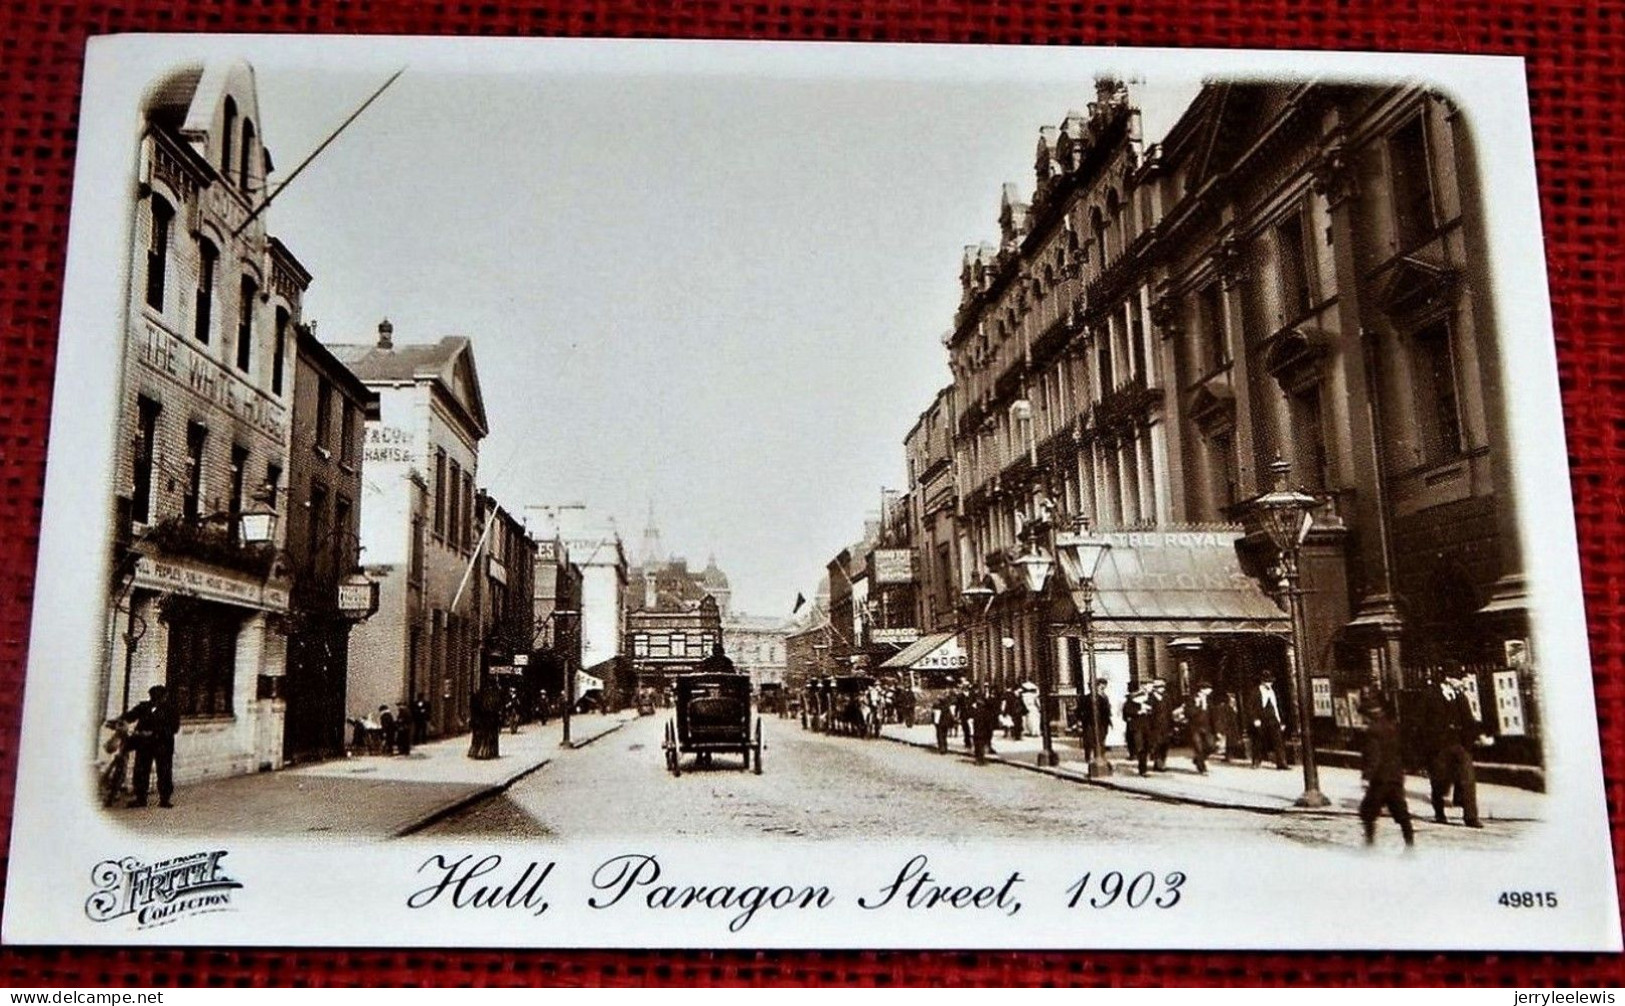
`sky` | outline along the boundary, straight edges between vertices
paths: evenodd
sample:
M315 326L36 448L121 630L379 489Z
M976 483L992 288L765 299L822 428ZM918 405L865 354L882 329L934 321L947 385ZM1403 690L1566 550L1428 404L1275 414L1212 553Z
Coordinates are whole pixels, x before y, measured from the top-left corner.
M953 322L963 246L996 239L1001 184L1014 181L1029 196L1038 131L1093 99L1092 73L1040 80L979 74L972 80L645 71L603 74L414 69L413 65L274 201L267 222L315 276L303 308L325 342L374 341L379 320L389 317L397 345L466 334L472 341L491 431L481 448L478 482L517 515L534 505L581 503L610 518L635 552L652 506L666 550L702 566L711 555L732 579L734 608L760 615L788 615L798 592L811 596L828 559L860 535L884 488L904 488L903 437L950 377L941 337ZM389 75L327 67L257 68L262 135L275 157L274 187ZM1197 90L1192 81L1138 87L1150 140L1164 133Z

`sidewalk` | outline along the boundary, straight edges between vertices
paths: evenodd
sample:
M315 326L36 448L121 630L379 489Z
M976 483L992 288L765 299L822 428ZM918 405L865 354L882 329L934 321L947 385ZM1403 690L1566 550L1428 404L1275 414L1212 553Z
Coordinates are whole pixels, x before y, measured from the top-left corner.
M1041 743L1037 736L1025 736L1020 742L1003 739L1002 730L992 743L997 752L988 760L1165 801L1265 813L1356 814L1365 787L1357 769L1319 766L1320 787L1332 805L1316 810L1300 809L1293 804L1303 791L1301 767L1280 771L1269 762L1256 769L1244 762L1232 763L1210 758L1206 777L1197 773L1186 749L1172 748L1165 772L1138 776L1138 764L1125 758L1121 749L1107 752L1115 774L1096 780L1087 777L1087 758L1074 737L1056 737L1052 743L1061 763L1056 767L1042 767L1036 762ZM1476 790L1482 820L1537 821L1546 817L1546 795L1509 786L1479 783ZM882 737L935 752L935 729L930 725L906 727L894 724L883 727ZM1425 817L1432 816L1429 783L1425 776L1408 776L1406 790L1414 811ZM950 741L950 754L970 757L958 731ZM1449 807L1450 820L1460 822L1460 811Z
M115 822L137 828L201 834L309 835L400 837L417 831L466 806L496 794L550 762L560 752L561 724L556 718L544 726L531 722L515 733L501 733L498 758L478 761L466 757L471 738L467 733L415 746L408 756L363 755L288 768L281 771L202 781L176 788L173 810L156 807L112 810ZM620 728L625 722L621 714L572 716L572 748L580 748Z

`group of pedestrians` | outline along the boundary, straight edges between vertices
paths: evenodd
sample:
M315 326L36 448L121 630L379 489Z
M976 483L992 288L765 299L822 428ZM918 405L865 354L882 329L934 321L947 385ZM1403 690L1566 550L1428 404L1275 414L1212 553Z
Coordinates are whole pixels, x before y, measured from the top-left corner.
M1158 678L1131 690L1121 708L1128 755L1141 775L1166 771L1169 748L1181 741L1188 746L1196 773L1207 776L1209 761L1221 752L1225 761L1250 763L1256 769L1269 759L1277 771L1289 768L1283 708L1272 681L1260 680L1239 693L1216 694L1211 684L1201 684L1180 704L1169 698L1167 683ZM1461 809L1466 827L1481 828L1472 750L1492 743L1467 699L1468 679L1456 671L1429 685L1419 709L1419 728L1430 780L1430 795L1435 823L1447 823L1447 804ZM1405 796L1405 764L1397 717L1389 697L1370 688L1361 697L1360 711L1366 722L1362 770L1367 786L1359 811L1367 843L1374 842L1377 818L1385 811L1399 824L1407 846L1414 843L1414 827ZM993 741L1001 726L1012 741L1035 728L1028 714L1037 717L1036 702L1030 707L1020 689L1006 692L966 683L939 696L930 710L938 752L947 754L956 735L979 763L995 752ZM1097 681L1093 693L1073 707L1069 726L1080 738L1082 751L1093 752L1098 729L1102 748L1114 722L1114 709L1104 681Z
M364 717L355 717L348 721L352 729L352 751L388 755L409 755L414 744L426 742L430 710L427 700L420 699L409 704L400 702L393 710L386 704L381 704L375 713Z
M1019 741L1029 727L1030 713L1020 690L1000 691L987 685L975 686L967 683L943 692L932 706L932 718L939 753L946 754L956 733L960 736L964 748L971 750L977 763L984 763L987 755L997 753L993 743L996 734L1003 728L1007 739Z

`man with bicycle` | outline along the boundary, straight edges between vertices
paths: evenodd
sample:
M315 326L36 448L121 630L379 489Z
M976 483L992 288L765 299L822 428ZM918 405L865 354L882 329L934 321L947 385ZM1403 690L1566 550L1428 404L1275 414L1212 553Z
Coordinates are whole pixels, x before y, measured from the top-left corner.
M149 699L126 712L122 719L133 724L131 741L135 754L133 786L134 795L127 806L134 807L147 807L151 771L156 767L159 807L172 807L175 736L179 728L179 717L164 685L154 685L149 690Z

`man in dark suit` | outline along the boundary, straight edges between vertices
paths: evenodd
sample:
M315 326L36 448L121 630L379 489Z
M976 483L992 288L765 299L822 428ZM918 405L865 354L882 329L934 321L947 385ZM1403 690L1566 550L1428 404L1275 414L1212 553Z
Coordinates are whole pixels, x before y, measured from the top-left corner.
M1173 739L1173 708L1166 689L1166 682L1155 678L1150 685L1150 714L1147 740L1149 745L1153 771L1166 771L1167 752Z
M949 740L957 724L956 713L956 702L952 693L945 693L937 699L932 710L932 715L938 753L944 754L948 752Z
M1481 724L1474 715L1464 689L1466 683L1464 677L1446 675L1429 687L1424 707L1423 720L1425 737L1430 751L1429 770L1434 819L1438 823L1446 823L1445 799L1451 788L1455 789L1455 802L1463 808L1466 827L1482 828L1476 801L1476 778L1471 751L1472 746L1484 739Z
M1184 708L1184 713L1193 760L1198 772L1207 775L1207 760L1214 747L1213 710L1211 702L1212 688L1203 684L1187 701Z
M1095 749L1095 731L1098 725L1102 751L1113 721L1112 705L1107 692L1107 682L1097 679L1095 683L1095 691L1093 697L1086 697L1078 706L1082 746L1083 750L1092 756Z
M1253 736L1252 765L1256 768L1260 765L1266 750L1273 754L1277 769L1282 770L1287 768L1282 715L1279 702L1272 683L1266 679L1258 683L1249 694L1248 716Z
M122 718L133 725L131 736L135 753L132 807L148 805L150 777L155 766L160 808L172 807L175 736L179 728L179 717L164 685L154 685L149 690L149 699L128 711Z

